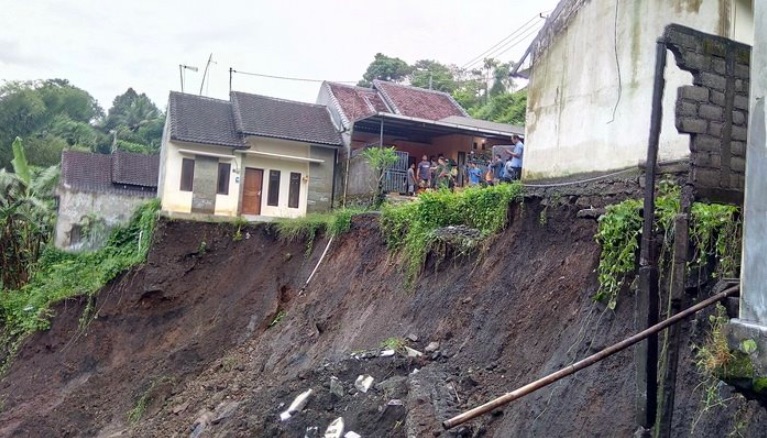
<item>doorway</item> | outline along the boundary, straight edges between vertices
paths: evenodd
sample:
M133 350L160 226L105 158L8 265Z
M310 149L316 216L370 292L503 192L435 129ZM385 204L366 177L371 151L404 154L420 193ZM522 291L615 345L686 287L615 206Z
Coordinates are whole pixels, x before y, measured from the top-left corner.
M246 215L260 215L261 212L263 177L263 169L245 168L245 172L241 203L241 214Z

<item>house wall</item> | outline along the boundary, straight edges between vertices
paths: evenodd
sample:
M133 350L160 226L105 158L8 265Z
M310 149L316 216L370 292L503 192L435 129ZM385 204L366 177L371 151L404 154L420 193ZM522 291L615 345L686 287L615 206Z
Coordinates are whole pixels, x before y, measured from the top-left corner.
M145 202L155 197L155 192L147 191L145 195L130 195L111 192L97 192L60 187L57 191L59 202L54 241L56 247L62 249L78 249L84 246L82 241L72 241L72 227L83 224L84 219L89 216L103 220L106 228L102 230L102 239L97 239L92 242L95 246L103 242L110 229L128 222L136 209ZM87 249L95 249L94 246Z
M528 179L562 176L569 174L610 170L634 165L645 158L649 130L655 62L655 41L661 36L666 25L673 22L692 27L704 32L748 39L748 0L711 0L701 1L637 0L630 2L617 2L610 0L592 0L584 5L569 25L535 61L528 88L528 111L526 125L526 151L523 174ZM662 162L689 156L689 137L678 134L675 128L673 111L677 87L692 83L691 75L675 67L673 56L669 52L666 73L665 109L658 157Z
M161 201L161 209L166 212L185 213L197 213L212 214L224 216L234 216L238 215L239 197L238 179L234 172L238 165L238 158L233 153L234 149L229 147L170 141L165 141L161 152L160 177L161 187L158 188ZM231 163L230 183L228 195L215 194L217 179L217 162L226 162ZM195 159L195 169L193 191L180 191L182 164L184 158ZM221 157L209 157L201 155L199 161L194 154L180 152L184 150L210 154L221 155ZM193 212L193 199L196 207ZM198 196L195 201L195 190Z
M304 143L253 137L248 139L251 149L235 152L233 148L217 146L166 141L161 156L161 180L163 185L160 191L162 210L168 212L210 214L233 217L239 215L241 193L245 166L263 170L261 215L271 217L297 217L305 215L308 211L323 211L329 209L332 199L333 177L335 170L335 149L309 145ZM181 191L180 186L183 158L195 158L194 186L192 191ZM279 206L267 206L270 170L280 170ZM216 194L219 161L231 163L228 195ZM288 199L291 171L302 175L298 208L288 208ZM314 158L325 160L320 163L272 157L248 153L252 151L263 152L307 159ZM214 158L202 154L215 154ZM312 207L308 209L310 198Z

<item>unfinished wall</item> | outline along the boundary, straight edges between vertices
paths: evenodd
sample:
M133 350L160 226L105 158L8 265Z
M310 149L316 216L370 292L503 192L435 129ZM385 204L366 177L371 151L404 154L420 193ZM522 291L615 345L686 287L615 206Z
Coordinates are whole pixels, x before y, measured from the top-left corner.
M749 114L749 92L750 46L676 25L671 25L666 29L665 36L669 49L674 53L678 67L693 74L693 85L679 87L675 111L676 125L679 132L690 134L690 158L691 166L690 181L694 185L697 197L717 202L742 203L745 180L747 125Z
M567 26L549 38L550 44L535 56L528 91L527 137L524 167L524 178L547 178L579 173L606 171L635 165L646 157L655 62L655 42L669 23L680 23L708 33L726 36L746 36L738 30L749 26L747 13L739 14L740 22L733 21L731 13L738 8L734 0L684 2L663 0L638 0L632 1L592 0L582 5L568 21ZM688 139L676 131L673 110L664 113L659 155L662 161L684 158L689 154ZM691 83L690 73L679 70L670 59L666 75L667 91ZM674 108L676 95L667 92L664 98L664 108Z

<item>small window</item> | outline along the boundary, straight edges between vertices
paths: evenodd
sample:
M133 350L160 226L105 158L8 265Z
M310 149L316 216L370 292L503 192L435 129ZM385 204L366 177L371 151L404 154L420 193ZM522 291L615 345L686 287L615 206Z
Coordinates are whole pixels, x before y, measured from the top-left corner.
M229 195L229 191L230 171L231 167L230 163L218 163L218 175L217 190L217 194L225 195Z
M291 208L298 208L299 206L300 193L301 173L291 173L290 176L289 194L288 207Z
M192 191L193 189L194 171L195 163L194 159L183 158L182 165L180 191Z
M270 170L269 177L269 183L267 205L270 206L278 206L279 202L280 184L281 172L277 170Z

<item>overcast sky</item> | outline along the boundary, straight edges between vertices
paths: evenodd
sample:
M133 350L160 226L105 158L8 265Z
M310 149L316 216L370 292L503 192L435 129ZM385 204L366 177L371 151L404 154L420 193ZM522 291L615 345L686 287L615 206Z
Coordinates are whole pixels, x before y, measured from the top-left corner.
M553 10L558 0L390 0L386 2L362 0L224 0L210 1L188 0L142 0L120 1L86 0L0 0L0 81L63 78L88 91L108 110L113 98L130 87L148 94L162 109L166 106L168 91L180 89L179 63L197 67L199 72L187 71L185 91L199 93L202 76L209 54L213 54L210 76L203 94L226 99L229 91L229 69L270 75L343 81L358 81L377 52L399 57L410 63L425 58L462 66L517 30L539 13ZM320 84L263 78L234 74L233 85L235 90L313 102ZM496 57L504 61L515 60L523 53L532 36L519 39L530 31L517 34L502 49L509 49Z

